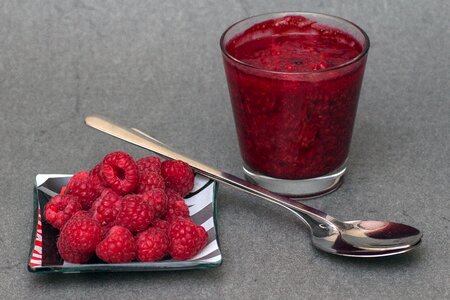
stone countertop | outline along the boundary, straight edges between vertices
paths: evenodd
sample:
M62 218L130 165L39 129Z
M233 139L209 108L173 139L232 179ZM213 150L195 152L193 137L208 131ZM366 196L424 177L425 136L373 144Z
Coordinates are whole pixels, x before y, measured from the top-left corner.
M424 299L450 298L450 195L450 84L450 65L449 1L298 1L125 1L69 1L3 1L0 6L0 151L2 211L0 226L0 299L112 298L133 299ZM265 12L285 10L317 11L338 15L353 21L366 30L371 39L371 47L354 132L348 171L343 186L335 192L307 203L340 218L386 219L411 224L424 232L423 244L415 251L401 256L371 260L337 257L317 251L310 243L307 230L288 212L221 184L218 196L218 225L224 262L218 269L170 272L34 275L26 270L33 220L32 189L35 175L39 173L69 173L89 167L111 151L122 149L138 157L146 155L145 151L84 126L83 117L93 113L101 114L119 122L149 132L166 143L212 166L242 176L241 163L218 42L221 34L231 24L245 17Z

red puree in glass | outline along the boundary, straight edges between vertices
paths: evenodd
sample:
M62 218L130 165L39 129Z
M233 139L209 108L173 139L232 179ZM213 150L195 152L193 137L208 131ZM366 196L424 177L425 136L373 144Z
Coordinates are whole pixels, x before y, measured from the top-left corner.
M321 176L335 170L345 162L348 154L352 131L364 69L366 57L346 66L341 66L358 56L363 50L362 45L351 35L334 28L319 24L300 16L289 16L258 23L229 41L225 46L225 51L239 63L225 56L225 67L241 151L245 164L253 170L272 177L288 179L301 179Z

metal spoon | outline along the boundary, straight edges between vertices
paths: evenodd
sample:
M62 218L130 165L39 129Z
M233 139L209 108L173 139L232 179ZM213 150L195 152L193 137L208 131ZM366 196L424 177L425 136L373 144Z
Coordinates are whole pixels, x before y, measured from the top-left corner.
M399 223L367 220L341 221L323 212L286 197L273 193L259 186L253 184L235 176L215 169L176 152L150 136L136 129L128 129L99 116L88 116L85 120L86 124L101 131L154 152L166 158L183 160L187 163L197 172L205 176L232 186L285 208L302 220L311 229L312 241L313 245L326 252L339 255L358 257L375 257L388 256L407 252L419 245L421 241L422 233L416 228Z

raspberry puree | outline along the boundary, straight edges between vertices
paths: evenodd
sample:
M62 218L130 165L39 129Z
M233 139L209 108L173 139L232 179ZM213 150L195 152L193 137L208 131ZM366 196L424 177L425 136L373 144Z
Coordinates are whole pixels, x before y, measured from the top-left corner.
M338 29L319 24L300 16L289 16L270 20L254 25L225 44L225 67L241 151L245 164L254 171L273 177L288 179L303 179L324 175L335 170L345 162L348 154L352 131L365 64L366 56L350 64L344 65L356 57L363 51L363 47L353 36Z

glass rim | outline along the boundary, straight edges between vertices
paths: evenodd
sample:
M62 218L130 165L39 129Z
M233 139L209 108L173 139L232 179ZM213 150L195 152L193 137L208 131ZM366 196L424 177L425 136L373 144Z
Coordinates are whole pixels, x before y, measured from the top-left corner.
M236 22L231 25L225 30L221 36L220 41L220 47L223 55L234 62L238 64L255 70L269 73L274 74L283 75L287 75L323 73L340 69L346 67L355 63L359 61L366 56L370 47L370 40L366 32L360 27L354 23L346 19L336 16L328 14L322 13L302 11L282 11L278 12L272 12L255 15L242 19ZM337 20L342 21L349 24L353 26L362 33L364 39L367 43L363 44L363 50L357 56L350 60L342 64L328 68L317 70L304 71L298 72L278 71L261 68L242 61L232 56L225 48L224 40L227 33L235 26L251 19L271 15L275 16L280 15L280 16L299 15L310 15L323 16Z

